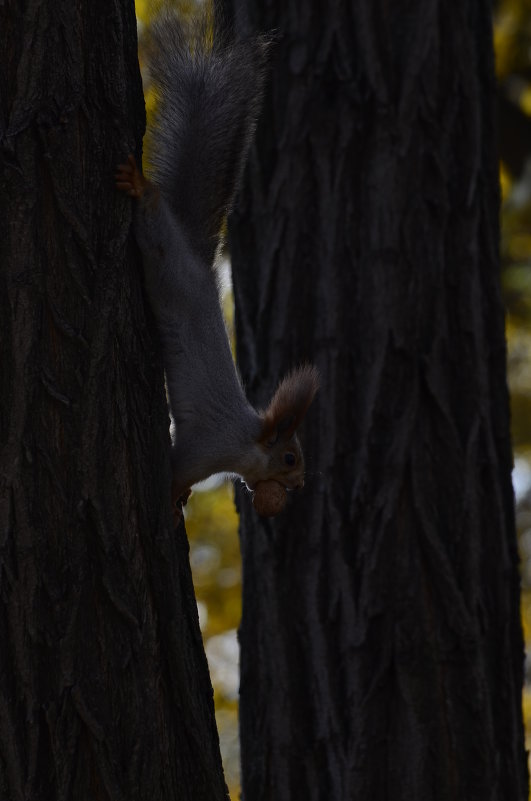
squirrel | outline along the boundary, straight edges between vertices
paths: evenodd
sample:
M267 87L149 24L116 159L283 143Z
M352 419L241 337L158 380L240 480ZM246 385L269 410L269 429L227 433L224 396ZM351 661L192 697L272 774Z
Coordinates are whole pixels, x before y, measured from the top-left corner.
M204 26L187 26L169 11L156 22L153 30L154 46L149 70L160 100L151 136L152 173L149 179L140 170L132 154L116 168L116 188L135 199L134 220L136 239L141 251L148 298L155 317L162 347L170 410L176 428L170 456L173 474L172 501L188 497L191 485L219 472L241 477L251 492L259 483L273 480L287 490L304 486L304 458L296 432L318 388L318 371L309 364L293 370L282 380L265 411L256 411L247 399L234 363L220 305L215 263L221 240L221 230L239 185L261 104L268 47L266 36L231 43L218 30L208 46Z

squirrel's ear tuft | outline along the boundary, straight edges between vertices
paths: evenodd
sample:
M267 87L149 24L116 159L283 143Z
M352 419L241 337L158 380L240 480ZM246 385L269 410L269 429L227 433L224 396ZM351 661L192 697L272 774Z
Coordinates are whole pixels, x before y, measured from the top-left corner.
M271 445L279 439L286 440L290 439L305 415L319 387L319 373L313 365L305 365L295 369L282 380L277 389L267 408L262 414L263 423L260 442Z

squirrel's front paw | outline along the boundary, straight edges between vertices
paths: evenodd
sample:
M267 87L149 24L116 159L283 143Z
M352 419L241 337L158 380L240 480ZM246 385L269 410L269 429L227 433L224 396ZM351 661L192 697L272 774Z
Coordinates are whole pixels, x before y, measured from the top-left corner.
M138 168L134 156L130 153L127 164L121 164L117 166L117 170L115 176L115 184L117 188L132 197L139 198L143 195L147 188L149 183Z
M178 489L177 481L176 483L175 478L172 483L171 502L173 513L173 520L174 528L176 528L182 517L183 509L182 507L186 505L188 499L191 494L191 489L189 488L182 492Z

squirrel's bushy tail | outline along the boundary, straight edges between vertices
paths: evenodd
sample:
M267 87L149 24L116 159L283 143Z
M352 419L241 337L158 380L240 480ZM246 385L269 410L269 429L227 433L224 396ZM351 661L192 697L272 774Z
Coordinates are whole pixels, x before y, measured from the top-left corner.
M240 42L230 42L228 35L218 29L213 32L207 18L187 24L170 11L165 11L153 26L150 65L150 74L158 99L156 119L151 131L151 145L153 177L180 221L185 226L194 246L209 263L213 260L224 218L230 209L241 176L261 104L269 40L265 37L256 37Z

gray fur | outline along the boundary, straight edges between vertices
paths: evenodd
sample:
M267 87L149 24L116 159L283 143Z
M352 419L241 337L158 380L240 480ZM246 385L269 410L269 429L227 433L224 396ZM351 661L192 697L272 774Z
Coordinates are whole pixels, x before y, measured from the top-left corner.
M196 27L191 41L176 18L165 16L156 29L157 55L151 71L160 91L160 108L152 138L155 185L148 183L136 206L136 235L143 254L147 291L158 325L163 350L170 406L175 425L175 441L172 450L173 479L180 493L194 483L220 471L242 476L250 488L258 481L274 478L288 488L303 484L304 463L299 443L293 431L283 436L279 418L279 432L274 442L264 442L264 419L247 401L235 368L219 302L215 271L212 265L223 220L232 202L239 181L260 106L265 56L265 40L257 39L228 47L217 44L206 50ZM268 416L275 427L276 416L292 417L299 412L281 401L284 390L279 387L275 409L281 410ZM309 388L303 400L307 406L316 389ZM286 386L292 389L298 378L295 372ZM285 465L288 451L291 464Z
M229 44L226 35L217 30L213 43L208 44L209 19L205 17L187 24L167 9L153 27L150 73L159 95L158 112L151 139L153 178L163 193L177 218L186 229L194 248L209 262L213 261L223 221L230 209L245 163L261 105L269 39L261 36Z

